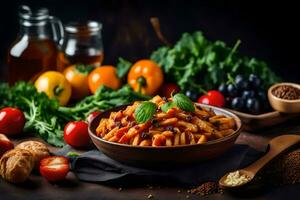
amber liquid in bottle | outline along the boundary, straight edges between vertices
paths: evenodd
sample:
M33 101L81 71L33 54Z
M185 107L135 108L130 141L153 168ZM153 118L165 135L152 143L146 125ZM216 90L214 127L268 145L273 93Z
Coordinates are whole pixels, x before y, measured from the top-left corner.
M101 30L102 24L95 21L90 21L86 22L72 22L65 25L65 31L63 45L61 46L58 61L59 67L59 71L63 71L67 66L78 64L91 65L95 67L100 66L102 63L104 58L102 38L101 34Z
M100 66L102 63L104 58L104 54L102 52L96 55L80 54L78 54L70 56L67 55L62 52L59 52L58 61L59 71L62 71L69 66L75 64L82 64L95 66Z
M42 73L49 70L57 70L57 58L58 52L56 43L54 41L47 38L31 38L24 36L20 39L19 39L13 44L8 53L8 59L9 73L8 80L10 84L12 84L19 80L30 81L34 81Z

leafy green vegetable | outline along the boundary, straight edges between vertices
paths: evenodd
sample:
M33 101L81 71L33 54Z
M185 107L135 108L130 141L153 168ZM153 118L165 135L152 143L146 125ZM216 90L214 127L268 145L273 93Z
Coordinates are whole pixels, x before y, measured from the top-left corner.
M195 111L195 108L193 103L188 97L181 93L178 93L173 96L173 101L177 107L178 107L183 110L188 112L192 112Z
M150 97L135 93L129 86L125 86L120 89L115 91L104 86L100 87L94 95L87 97L72 107L60 107L57 100L49 99L45 93L38 93L34 86L32 84L23 82L18 82L13 87L9 87L6 83L0 83L0 108L9 106L12 107L17 107L23 111L27 121L25 125L24 131L27 132L35 133L49 143L55 146L64 146L63 133L63 128L68 121L83 120L92 112L97 110L102 111L112 108L116 106L130 103L136 100L146 100Z
M166 103L161 106L161 110L166 113L167 113L169 109L173 108L175 105L175 103L173 102L168 102Z
M169 80L177 83L183 91L193 89L202 92L210 89L217 88L219 84L227 81L228 74L233 77L238 74L248 75L252 73L258 74L266 85L264 86L267 87L276 82L281 81L269 68L265 62L239 55L237 49L240 44L239 39L232 49L221 41L210 41L205 38L201 32L197 31L192 34L184 33L179 41L172 48L165 46L158 49L151 54L151 59L157 62L163 69Z
M115 90L102 86L97 90L95 94L87 97L76 104L72 107L59 107L59 111L64 114L70 116L72 120L79 120L86 119L89 114L95 111L104 111L111 108L122 105L130 103L136 100L148 100L150 97L135 92L131 89L129 85L124 85L120 90Z
M63 137L63 131L64 125L67 121L67 117L62 114L57 112L59 105L58 101L56 100L49 99L45 93L38 93L33 85L28 83L23 82L19 82L10 88L6 83L0 84L0 88L6 88L1 90L0 108L9 106L12 107L17 107L23 111L26 119L26 123L24 129L25 133L26 132L36 133L47 142L56 146L61 146L64 144Z
M132 65L132 63L122 58L119 58L118 60L119 62L117 64L117 74L118 78L122 79L123 78L126 76Z
M149 101L145 101L138 105L136 109L134 114L135 118L138 123L144 123L151 119L156 111L157 107L157 105L156 104Z

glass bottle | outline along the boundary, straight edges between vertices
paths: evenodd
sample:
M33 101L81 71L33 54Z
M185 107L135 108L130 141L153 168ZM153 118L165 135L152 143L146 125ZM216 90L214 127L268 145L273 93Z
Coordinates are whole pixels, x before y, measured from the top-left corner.
M20 31L16 41L11 46L8 53L8 80L10 85L19 80L30 81L34 81L39 75L45 71L57 69L58 45L63 35L63 27L60 21L56 17L50 16L48 10L45 8L39 8L35 10L32 9L27 6L21 6L19 9Z
M101 65L104 57L103 50L102 36L101 32L102 28L102 24L95 21L89 21L85 23L70 23L65 26L64 33L65 33L63 43L61 47L61 50L59 54L59 71L63 71L67 66L75 64L80 64L97 66Z

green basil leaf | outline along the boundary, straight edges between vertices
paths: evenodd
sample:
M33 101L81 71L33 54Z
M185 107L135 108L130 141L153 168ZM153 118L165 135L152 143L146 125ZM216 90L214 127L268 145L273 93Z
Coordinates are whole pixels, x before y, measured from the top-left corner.
M151 119L156 111L157 107L158 106L154 103L148 101L144 101L146 102L143 102L139 105L137 107L134 114L136 120L140 125L140 123L144 123Z
M181 93L177 93L177 94L173 96L173 100L177 107L178 107L183 110L188 112L192 112L195 111L195 108L193 103L188 97Z
M174 108L172 107L176 106L174 102L168 102L166 103L161 106L161 110L166 113L167 113L169 109Z

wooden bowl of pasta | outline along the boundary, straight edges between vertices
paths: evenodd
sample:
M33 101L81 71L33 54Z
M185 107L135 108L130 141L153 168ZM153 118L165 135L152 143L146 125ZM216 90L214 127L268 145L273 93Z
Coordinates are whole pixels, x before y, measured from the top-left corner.
M102 113L93 119L89 125L89 133L92 140L96 147L106 155L113 159L126 164L141 166L159 166L163 164L187 164L211 159L219 156L226 152L233 145L240 133L242 124L240 119L234 114L224 109L202 104L194 104L195 108L195 112L186 112L176 107L172 108L167 112L162 112L159 106L163 104L161 98L154 97L151 101L157 101L158 109L152 118L147 123L138 124L134 118L134 111L140 102L136 102L129 105L120 106Z

